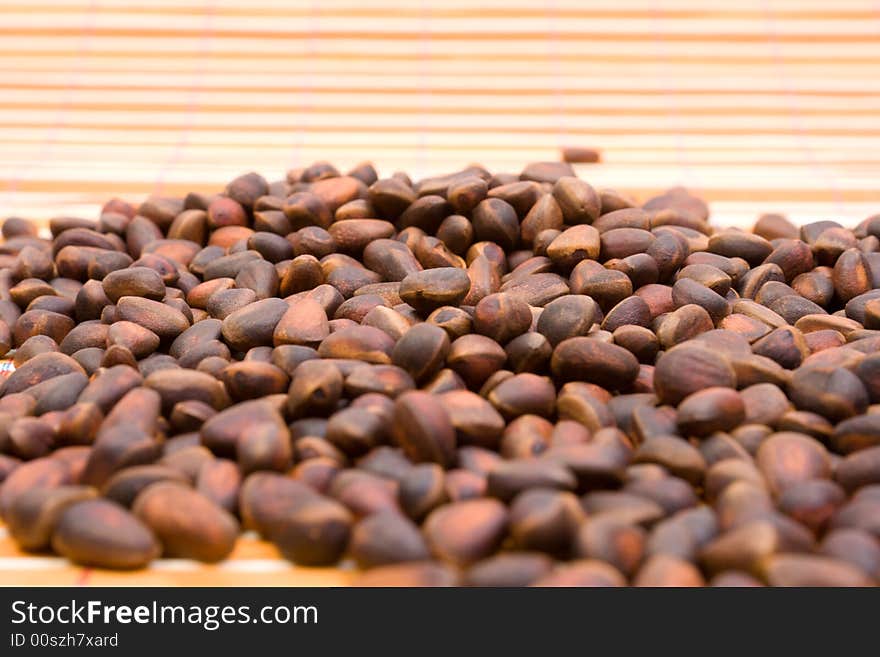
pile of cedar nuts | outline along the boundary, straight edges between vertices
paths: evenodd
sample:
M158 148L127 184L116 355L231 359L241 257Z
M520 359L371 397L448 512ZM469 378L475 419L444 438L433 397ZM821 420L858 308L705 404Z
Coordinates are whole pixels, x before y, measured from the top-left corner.
M364 585L871 585L880 573L880 214L851 229L829 220L796 227L780 215L765 215L751 231L710 228L706 204L678 188L640 205L612 190L595 190L562 162L529 164L519 175L493 174L478 166L416 183L402 172L380 180L369 163L343 175L326 162L292 172L272 184L253 172L234 179L221 194L149 199L139 206L112 199L96 220L63 217L51 221L52 241L38 238L30 222L8 219L0 252L0 341L17 366L0 391L0 512L14 541L28 551L52 551L82 565L138 569L161 555L217 562L229 555L241 530L256 530L296 564L325 566L352 559Z

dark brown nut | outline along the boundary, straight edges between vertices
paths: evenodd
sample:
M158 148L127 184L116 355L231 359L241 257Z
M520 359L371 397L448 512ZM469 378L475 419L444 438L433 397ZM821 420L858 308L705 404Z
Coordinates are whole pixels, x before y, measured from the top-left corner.
M453 370L463 378L470 388L478 388L488 379L490 375L502 368L507 358L506 354L499 344L487 337L473 334L463 336L453 341L447 359L447 366Z
M357 468L399 484L414 466L400 449L384 445L378 447L362 458L357 461ZM368 395L359 398L353 408L360 408L368 410L389 420L393 409L393 402L377 395Z
M397 219L412 203L416 201L417 195L409 185L399 179L392 177L378 180L369 187L368 194L369 201L375 208L379 215L390 220Z
M229 405L229 398L222 383L210 375L197 371L182 369L164 369L152 373L144 381L144 386L159 393L162 401L162 405L166 412L170 412L176 403L187 400L195 400L204 402L219 410Z
M784 216L779 214L765 214L760 216L753 228L753 232L767 240L780 239L796 239L799 234L797 227Z
M754 343L752 347L755 354L770 358L786 369L796 369L809 354L809 349L802 333L794 327L784 327L776 329Z
M87 349L90 347L98 347L102 348L107 346L107 337L110 331L110 327L106 324L91 320L92 321L83 322L70 331L61 342L60 346L61 352L69 356L82 349ZM27 339L30 342L39 337L46 338L47 336L36 336ZM26 347L23 344L21 348Z
M713 330L714 326L713 319L706 309L699 305L693 304L688 304L678 308L674 311L663 316L660 324L656 331L660 345L667 349L692 339L703 333Z
M580 527L573 544L574 556L585 559L595 559L610 564L621 572L628 575L634 573L643 558L646 533L640 526L627 523L608 514L589 519Z
M476 499L457 502L441 506L431 512L424 522L423 530L431 552L437 557L458 566L468 565L491 555L501 543L507 531L508 513L503 504L494 499Z
M754 266L764 261L773 252L773 246L765 239L757 235L735 230L728 230L712 235L709 239L708 252L730 257L741 257Z
M53 549L59 554L81 565L120 569L140 569L159 556L161 548L151 531L139 520L122 507L112 502L98 499L82 501L67 507L60 516L55 527L51 541Z
M265 299L276 295L279 287L279 278L276 269L273 264L264 260L255 260L244 265L239 272L235 279L236 286L240 289L251 289L255 294L257 299Z
M741 313L734 313L726 317L720 322L719 327L724 330L732 331L742 336L751 343L760 338L766 335L772 330L771 327L758 320Z
M444 306L429 314L426 322L441 327L449 336L449 340L454 340L471 332L471 327L473 323L472 317L465 311L460 308L455 308L451 306Z
M289 469L292 459L292 451L289 431L282 423L275 421L254 425L245 433L239 437L237 444L237 458L239 467L244 475L261 470L285 471Z
M644 327L624 325L614 330L613 339L615 344L624 348L631 353L642 363L650 364L654 363L660 347L658 337L649 329Z
M869 400L867 392L858 377L847 369L836 367L809 367L795 370L788 385L788 393L793 404L801 409L818 413L833 421L839 421L863 413L867 407Z
M381 364L390 364L394 341L389 335L379 329L367 326L359 326L355 325L333 332L322 341L317 353L323 358L337 358L361 360L367 362Z
M231 348L238 351L246 351L253 347L263 345L272 345L274 332L277 325L289 308L288 304L281 299L270 298L263 300L257 301L233 312L224 319L222 325L222 335Z
M698 485L702 482L706 469L706 464L705 460L698 450L686 441L676 436L655 436L647 439L636 450L633 459L634 463L656 463L663 466L673 475L685 479L693 485Z
M473 325L475 332L489 337L499 344L504 344L529 330L532 323L532 314L528 304L522 299L502 293L484 296L476 305L474 309Z
M269 363L254 361L244 361L231 364L223 372L221 378L230 396L234 399L239 401L272 395L286 393L289 385L289 377L283 370Z
M453 568L432 562L398 564L370 569L362 573L352 581L352 586L359 587L445 587L456 586L458 582L457 572Z
M578 178L571 175L564 175L556 180L553 187L553 196L557 202L562 213L566 224L588 224L593 222L600 216L601 202L599 196L591 186Z
M823 479L812 479L794 483L785 488L779 497L778 504L779 510L815 532L820 532L834 513L845 501L846 495L841 487L833 482Z
M464 214L469 214L486 196L488 192L488 186L485 180L476 175L464 175L450 182L446 192L446 197L449 203L455 211Z
M470 280L465 270L452 267L442 267L413 273L404 278L400 285L399 294L401 298L418 312L426 316L441 306L456 305L462 301L470 288Z
M369 568L396 563L423 561L430 558L428 548L417 526L410 520L394 511L383 511L364 518L353 528L349 548L349 552L360 568Z
M304 500L313 498L316 494L313 490L303 483L286 476L275 473L260 472L252 474L245 479L239 495L239 508L243 526L256 531L268 538L272 529L294 508Z
M289 473L293 478L306 484L319 493L327 494L334 478L341 470L339 463L332 458L324 457L314 457L301 462ZM231 463L231 470L237 474L239 470Z
M625 388L635 380L638 373L639 363L629 351L615 345L584 337L574 337L560 342L554 350L551 362L551 366L554 376L560 381L576 380L590 382L611 390Z
M508 342L505 348L509 364L514 373L531 372L542 372L546 370L552 355L552 347L546 337L539 333L533 332L527 332Z
M375 219L350 219L333 223L327 230L334 240L340 252L355 255L361 254L365 247L374 240L393 237L395 230L394 225L386 221Z
M638 406L633 410L630 422L633 435L640 443L652 437L677 435L677 412L670 406L655 407L647 404Z
M871 290L873 286L871 269L869 262L863 253L854 247L843 252L838 258L834 266L832 279L837 296L845 303L858 296Z
M676 281L683 279L691 279L710 289L721 296L725 296L731 288L732 282L730 275L718 268L709 264L699 263L684 266L675 276Z
M489 193L490 197L480 202L473 210L472 219L475 238L480 241L493 241L507 251L513 250L516 246L519 239L520 226L515 207L503 199L492 197L498 193L493 190Z
M523 373L512 376L493 388L488 397L489 402L508 420L524 414L533 414L548 417L552 416L555 410L556 390L552 383L548 378L529 373Z
M170 482L158 482L149 486L138 495L132 507L133 514L147 525L156 535L162 544L163 554L167 556L189 558L211 563L219 561L227 557L233 548L238 534L238 524L233 516L196 491L186 486Z
M15 285L9 288L9 295L14 303L23 308L27 307L35 300L44 296L54 296L57 294L54 288L48 283L42 280L35 278L26 278Z
M178 469L164 465L153 465L142 465L126 468L116 473L105 482L101 490L103 496L126 507L131 507L140 492L155 483L168 480L188 487L190 480L186 474Z
M352 397L356 397L370 393L377 393L391 398L395 398L404 392L415 388L415 383L410 375L403 369L394 365L364 365L355 368L346 378L345 383L346 392Z
M206 310L209 316L214 319L223 320L233 313L244 308L257 300L257 295L253 290L247 289L229 289L227 290L219 290L213 293L208 299L206 305Z
M701 587L705 585L705 581L697 568L688 561L669 555L658 554L648 558L639 570L633 581L633 586L644 587Z
M293 345L281 345L273 349L270 362L283 370L291 377L298 366L307 360L311 360L318 359L317 351L309 347Z
M391 359L394 364L406 370L416 382L424 382L439 371L443 366L450 351L450 341L446 331L439 327L425 322L412 327L397 341L391 354Z
M857 529L837 529L826 534L820 548L822 554L847 562L857 567L864 573L875 578L880 574L880 547L875 538L868 533Z
M184 315L178 310L158 301L134 296L122 296L116 305L119 319L137 324L151 331L163 340L171 340L190 327L190 323Z
M31 387L58 376L75 373L84 374L84 370L75 360L68 356L57 352L47 352L34 356L11 374L3 387L3 394L7 395L22 392Z
M630 296L617 304L607 312L601 326L604 330L613 332L619 328L626 326L637 326L646 327L650 326L653 319L650 308L644 300L637 296Z
M401 507L413 519L420 520L435 508L448 501L445 484L443 468L437 464L427 463L414 466L404 475L400 481L398 494Z
M598 259L600 252L601 238L599 232L594 227L587 225L577 225L565 230L548 245L546 250L547 256L560 268L567 271L571 269L581 261L585 259L594 260Z
M280 295L291 295L296 293L310 290L324 283L325 275L317 258L310 254L299 254L289 264L281 277L279 284Z
M422 266L407 245L396 240L388 239L379 239L369 243L365 248L363 254L364 264L370 269L381 275L384 281L401 281L408 275L422 270Z
M349 541L353 519L351 514L344 506L333 500L319 495L309 490L308 495L303 495L291 504L288 512L281 515L269 514L266 536L274 542L285 557L298 564L313 566L335 564L345 551Z
M567 555L579 526L584 522L585 514L576 496L571 493L537 487L522 492L516 496L510 507L509 530L513 542L520 548L526 550L538 550L552 554Z
M157 459L161 452L161 445L154 438L135 423L127 424L107 424L114 419L111 412L100 429L81 477L81 483L100 487L118 470L131 466L151 463Z
M456 431L460 443L496 448L502 432L505 426L504 420L491 404L478 395L466 390L455 390L441 394L439 398L445 408Z
M546 555L536 552L505 552L478 562L469 568L466 574L465 581L466 586L481 587L515 587L528 586L549 573L553 565L553 560Z
M393 435L398 445L403 448L405 454L414 462L435 462L447 467L451 465L455 459L456 433L449 416L438 398L430 394L418 391L410 391L398 397L395 403L393 422Z
M24 492L13 499L5 518L11 536L20 548L29 551L43 550L49 547L51 537L60 516L68 506L78 502L96 498L98 493L93 489L83 486L61 486L53 488L35 488Z
M822 444L806 435L784 432L773 434L763 441L756 454L756 464L764 476L771 491L780 494L793 484L815 478L829 478L831 474L831 465L828 453Z
M540 460L532 458L525 458L501 462L490 470L487 482L488 494L503 500L508 501L527 489L540 488L562 490L574 490L578 481L565 466L554 460Z
M399 343L400 340L413 326L408 318L401 313L385 306L377 305L370 310L364 317L361 322L362 325L379 329L385 332L394 340Z
M520 298L531 306L544 306L553 300L570 292L568 285L565 279L555 273L539 273L528 276L511 278L502 285L500 291Z
M203 402L195 400L187 400L177 403L172 409L169 419L172 425L177 431L182 432L198 431L204 422L215 415L218 412L211 406Z
M770 383L761 383L749 386L743 389L740 394L745 407L745 422L753 424L774 425L792 408L788 399L779 387Z
M247 225L247 215L242 205L232 198L218 196L213 199L209 205L207 211L207 215L209 226L214 229L226 226L243 226Z
M105 293L111 302L115 303L125 296L143 297L156 300L160 300L165 296L166 290L164 282L158 272L147 267L130 267L111 272L104 277L102 285Z
M79 396L78 403L93 403L98 406L103 413L109 412L119 400L133 389L141 385L143 381L143 377L138 371L126 366L116 366L102 371L95 376Z
M633 286L629 277L623 272L607 269L598 263L584 259L573 269L569 280L572 294L588 295L605 310L609 309L633 293Z
M834 476L837 482L847 490L851 492L862 487L880 483L880 445L859 450L847 456L836 465Z
M692 394L685 398L678 407L677 414L678 427L685 436L707 436L717 431L729 431L741 424L745 419L745 406L741 397L736 391L729 388L717 387L711 387Z
M107 332L107 348L117 345L126 347L136 359L144 358L158 349L160 342L159 336L152 331L138 324L128 321L119 321L110 326Z
M551 444L553 425L546 419L533 415L525 415L513 420L503 431L503 435L499 446L502 457L511 459L528 458L536 456L547 450ZM491 472L495 464L485 472Z
M654 375L655 392L661 402L676 405L689 395L709 387L736 388L736 375L728 359L723 355L698 346L682 345L667 352L658 359Z
M64 338L74 327L73 319L66 315L46 310L31 310L22 314L16 321L12 329L13 345L22 346L26 340L35 335L45 335L53 339L57 344L61 344ZM92 317L85 317L86 320Z
M544 454L544 458L563 464L577 476L579 490L618 487L622 482L625 469L631 459L631 449L621 441L616 434L604 434L604 430L597 434L590 443L558 446L548 449Z
M824 556L795 554L780 554L770 557L762 569L768 584L772 586L803 587L864 587L873 585L871 578L854 566L844 561Z
M569 338L587 335L590 329L601 317L601 311L595 301L589 296L578 294L561 296L547 304L537 321L536 330L545 336L550 343L554 347Z
M294 374L288 393L288 402L287 409L290 417L299 417L311 415L326 415L333 411L342 393L344 380L340 371L335 365L318 360L307 360L299 365Z
M809 300L802 297L798 294L792 292L781 296L771 301L765 300L759 292L759 302L764 303L772 310L778 314L791 324L796 324L802 317L807 316L823 315L824 311L822 307ZM768 283L761 291L772 285L776 283Z
M590 559L582 559L558 565L548 574L538 579L533 585L539 587L619 587L626 586L626 579L616 568L604 562Z
M597 386L581 382L569 382L562 387L557 398L557 412L561 421L567 419L576 421L593 433L597 432L605 427L612 427L615 423L615 419L608 407L608 399L596 395L593 388L605 392Z
M7 430L5 439L6 445L5 451L24 460L32 460L46 455L54 445L53 427L39 418L31 417L22 417L12 421ZM54 381L63 377L57 377Z
M564 221L561 209L555 198L550 194L545 194L537 200L523 220L520 226L520 235L522 242L526 245L533 245L538 235L547 230L558 230L563 227Z
M326 434L326 439L348 456L358 456L364 454L386 440L388 429L388 423L386 419L367 409L363 408L349 407L332 415L327 425Z
M675 283L672 289L673 302L678 307L694 304L699 306L706 310L714 323L718 323L730 313L730 307L726 298L700 283L689 278L682 278Z

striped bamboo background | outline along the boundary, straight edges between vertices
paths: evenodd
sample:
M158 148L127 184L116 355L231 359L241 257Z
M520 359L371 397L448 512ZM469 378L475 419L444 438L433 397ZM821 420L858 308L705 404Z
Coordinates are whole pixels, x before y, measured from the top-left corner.
M496 170L518 171L527 160L557 159L564 146L599 147L604 163L578 167L581 175L596 185L620 188L642 198L671 185L687 185L711 201L716 223L749 225L763 211L782 211L799 222L831 218L852 223L880 210L880 5L879 0L617 0L603 3L586 0L370 0L0 0L0 216L19 215L42 221L59 214L95 216L102 201L115 194L135 201L147 194L215 190L234 175L250 169L278 178L289 168L328 158L344 168L371 158L385 175L402 168L417 176L445 172L476 161ZM345 584L351 572L295 568L279 560L274 548L246 536L228 563L208 567L166 559L146 573L114 574L72 568L62 560L18 553L0 526L0 584Z
M604 151L604 163L580 172L596 184L621 188L643 196L673 184L687 184L710 199L719 222L749 223L760 210L784 210L797 220L834 217L861 219L880 198L880 3L874 0L742 0L733 4L700 0L549 0L544 4L523 0L249 0L1 0L0 31L0 212L43 219L58 213L90 213L111 193L135 199L145 194L209 190L248 168L279 177L286 168L325 158L346 166L369 157L386 173L403 168L419 175L446 171L474 161L502 170L518 170L526 160L556 158L561 146L596 146Z

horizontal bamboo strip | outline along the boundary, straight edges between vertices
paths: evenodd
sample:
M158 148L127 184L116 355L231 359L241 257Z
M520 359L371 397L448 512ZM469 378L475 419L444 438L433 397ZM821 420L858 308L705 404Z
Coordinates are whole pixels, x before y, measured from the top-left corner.
M856 96L877 96L880 92L880 78L853 79L816 76L783 80L775 77L755 78L748 76L729 76L718 78L709 71L702 75L688 78L677 78L660 75L646 75L635 84L631 79L596 77L587 74L522 78L513 76L491 77L465 77L449 75L387 75L379 73L368 75L349 74L329 76L309 75L293 81L282 76L254 71L250 73L178 72L168 73L134 72L130 74L97 72L73 76L69 70L37 74L7 70L0 78L0 88L89 88L122 89L157 88L186 90L196 88L227 90L243 89L258 90L323 90L412 93L421 94L429 90L433 93L525 94L536 93L589 93L670 94L684 92L708 94L780 93L789 94L846 94Z
M539 37L510 40L479 39L460 37L435 41L417 33L402 36L393 40L364 33L344 37L323 34L318 38L278 40L254 37L218 35L207 29L196 38L189 36L165 35L161 38L137 33L121 36L92 33L85 28L78 33L44 35L32 34L25 35L5 34L0 43L0 53L43 56L52 53L71 56L70 69L80 66L85 58L122 56L132 58L190 56L234 56L241 59L302 57L373 58L452 60L530 60L550 62L573 60L589 65L598 62L634 59L652 61L672 58L713 63L718 60L829 61L845 63L851 60L872 60L877 58L876 39L851 39L824 43L816 38L782 41L775 40L769 28L762 31L764 38L753 42L741 42L708 37L678 41L668 38L620 35L613 40L555 40L550 33Z
M534 59L499 59L483 61L436 59L430 54L408 58L315 57L297 54L256 61L231 56L195 55L187 63L175 58L84 57L72 67L70 55L7 55L0 58L0 73L50 73L75 68L77 76L95 76L99 80L115 74L178 74L182 72L217 75L284 74L289 77L308 75L334 76L343 82L354 75L381 75L384 79L399 76L417 76L424 83L453 76L485 77L495 75L503 75L532 85L533 78L566 81L585 75L586 61ZM830 77L852 80L864 80L876 74L877 63L872 59L847 63L820 61L774 61L770 56L751 62L715 62L710 66L694 59L667 61L664 56L655 53L642 59L622 60L612 56L601 62L590 61L589 75L595 79L629 77L633 87L637 87L641 78L663 76L668 78L683 77L703 79L714 75L737 78L756 77L772 78L778 83L796 79L813 80ZM786 81L778 79L782 71Z
M472 15L477 12L482 16L521 14L545 14L549 11L556 13L589 16L607 16L648 14L654 15L661 11L664 15L715 15L772 14L776 16L826 16L859 14L870 15L877 9L872 0L838 0L832 3L822 0L745 0L735 3L714 3L710 6L703 0L665 0L659 8L655 0L617 0L613 3L591 3L580 0L557 0L550 6L538 5L528 0L482 0L476 4L471 0L447 0L427 7L407 0L375 0L366 4L359 0L325 0L318 5L291 2L287 0L252 0L245 5L235 0L212 0L210 7L215 13L230 14L270 14L283 16L304 15L315 13L354 15L393 11L399 15L421 15L428 12L432 15ZM153 0L147 5L140 0L102 0L101 7L115 11L176 13L199 12L205 9L205 0ZM34 0L18 9L36 12L74 10L89 11L90 3L86 0Z
M298 108L272 112L240 112L208 111L200 104L196 112L143 110L120 112L110 109L65 111L62 118L64 126L103 127L154 131L230 129L238 131L261 130L292 130L307 124L310 130L337 132L408 131L463 134L475 133L558 133L562 130L571 134L649 134L665 132L668 128L653 116L630 116L565 114L562 110L549 114L533 113L513 116L480 113L464 114L431 114L415 110L410 113L321 113ZM806 131L813 135L863 135L867 137L880 135L880 123L876 115L828 116L798 116L794 110L791 115L765 115L689 116L684 124L678 127L678 134L781 134ZM0 131L6 126L33 127L58 124L60 114L56 108L32 108L25 113L16 108L5 109L0 102Z
M613 39L623 35L649 37L704 38L713 36L750 41L763 40L771 29L774 39L814 37L827 41L877 37L874 22L855 18L805 17L799 16L776 20L770 12L755 18L723 16L672 17L664 20L662 11L658 10L648 17L629 15L626 20L604 16L595 17L557 16L545 8L540 14L513 18L508 13L482 20L479 12L472 12L469 20L424 12L411 18L397 13L378 17L371 15L357 16L356 22L348 15L323 15L317 10L310 14L285 16L283 21L271 16L249 14L230 16L207 11L173 16L173 20L161 13L118 13L111 10L36 12L6 11L0 24L0 34L48 34L70 32L111 33L202 34L208 29L214 34L248 34L276 38L325 34L346 35L368 32L377 37L392 38L414 34L437 39L468 37L501 39L550 34L557 39L577 39L584 38Z

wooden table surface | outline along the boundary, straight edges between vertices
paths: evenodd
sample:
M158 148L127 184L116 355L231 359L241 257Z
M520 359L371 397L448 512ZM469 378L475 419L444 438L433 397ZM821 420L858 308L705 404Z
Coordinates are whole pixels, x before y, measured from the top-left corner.
M710 200L715 224L749 226L761 212L780 211L799 223L828 218L851 224L880 211L880 5L874 0L742 0L733 4L698 0L618 0L613 3L561 0L537 4L528 0L374 0L251 0L4 0L0 16L0 215L20 215L44 223L54 215L95 216L106 198L219 190L227 179L251 169L277 179L289 168L327 158L343 168L371 158L385 175L402 168L419 178L479 162L495 170L518 171L526 161L558 158L560 147L600 147L603 163L578 167L579 174L594 185L618 188L642 199L672 185L685 185ZM244 537L230 561L214 567L164 559L146 572L116 574L75 568L58 559L20 554L0 527L0 584L346 584L351 571L298 568L278 559L273 547Z

